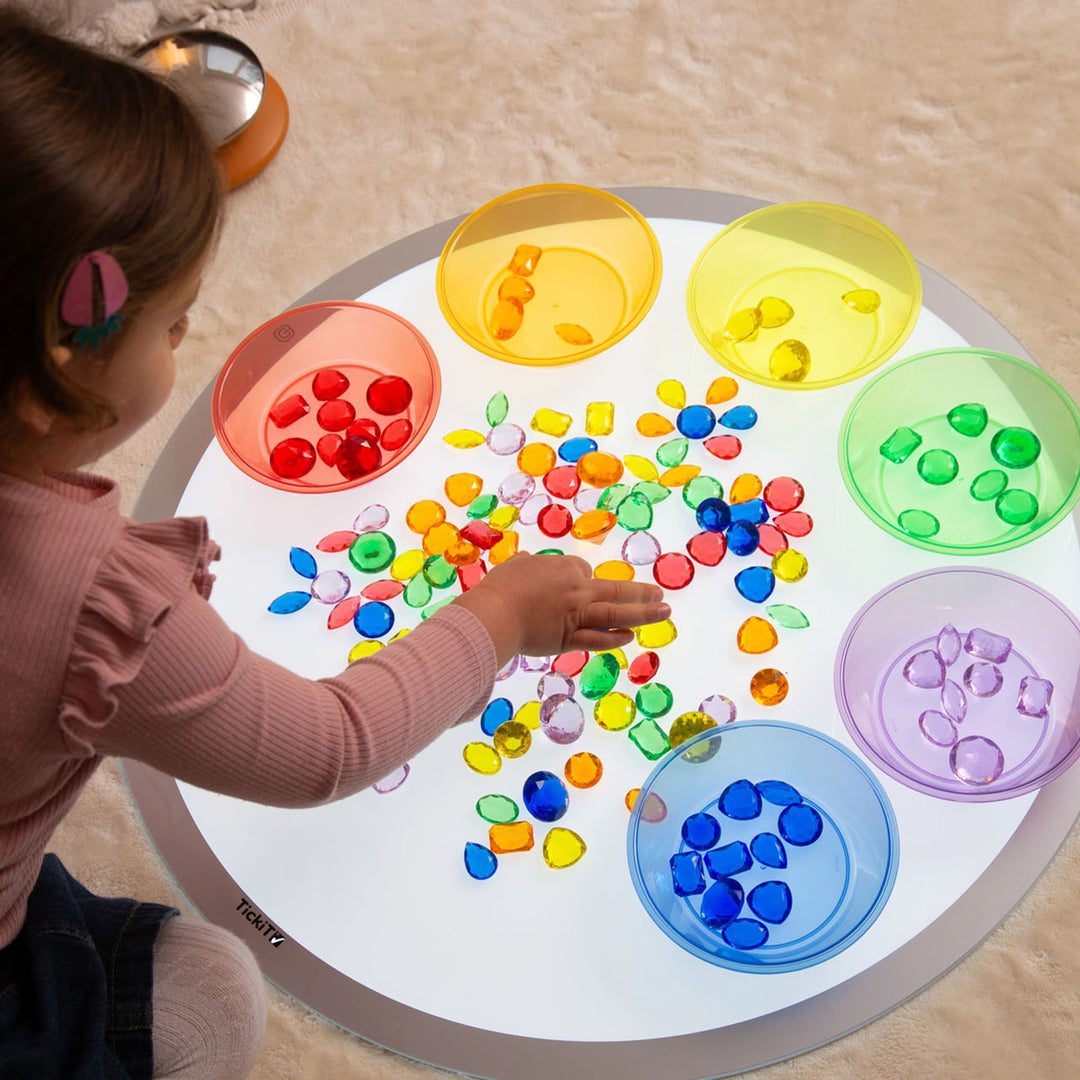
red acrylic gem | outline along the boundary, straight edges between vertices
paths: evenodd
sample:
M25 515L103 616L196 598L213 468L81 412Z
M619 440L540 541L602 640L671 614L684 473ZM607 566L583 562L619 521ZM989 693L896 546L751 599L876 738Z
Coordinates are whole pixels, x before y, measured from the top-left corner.
M487 572L487 567L482 559L473 563L457 567L457 574L462 591L467 591L482 581Z
M388 451L393 451L399 449L407 443L412 434L413 429L412 424L408 418L400 418L387 425L383 432L380 440L383 448Z
M360 418L350 425L345 432L346 437L360 435L368 438L374 443L379 441L381 433L380 425L372 419L368 418Z
M325 552L338 552L346 550L359 535L354 531L337 531L329 534L319 541L316 546L317 550Z
M312 382L312 392L314 397L321 401L328 401L340 397L350 385L347 377L341 372L336 369L322 369L314 375Z
M335 465L337 451L341 444L342 440L340 436L336 434L328 434L321 437L316 444L317 451L323 462L329 466Z
M795 510L802 502L805 494L804 489L800 482L791 477L781 476L771 480L765 485L763 496L766 503L772 510L780 512Z
M793 511L775 516L772 522L776 527L789 536L802 537L808 534L813 528L813 518L808 514L801 511Z
M461 529L460 534L461 538L484 550L488 550L501 539L504 533L491 527L486 523L480 520L473 520Z
M565 535L571 530L573 523L573 516L566 507L558 503L553 503L540 510L537 519L537 524L541 532L552 538L557 538Z
M706 439L703 444L706 450L716 457L722 460L730 460L738 456L742 448L742 443L738 437L731 435L719 435Z
M316 449L305 439L293 437L283 440L274 447L270 455L270 464L274 472L279 476L286 479L295 479L306 475L316 464Z
M335 463L338 469L346 479L351 480L374 472L381 463L381 452L376 444L366 436L357 434L346 437L339 448Z
M577 471L576 465L566 465L553 468L546 473L543 478L543 483L546 489L554 496L561 499L572 499L579 489L581 481Z
M589 658L589 652L577 650L557 655L551 665L551 671L570 676L576 676L584 667Z
M403 592L405 587L402 582L391 579L381 579L367 585L361 591L360 596L367 600L374 601L384 601L395 598Z
M376 379L368 386L366 396L369 407L375 412L381 415L393 415L406 409L412 398L412 387L403 377L392 375L385 375Z
M687 556L676 552L670 552L661 555L653 564L653 575L658 584L667 589L680 589L686 587L694 579L694 564Z
M361 596L354 595L338 602L331 610L328 617L327 625L329 629L336 629L351 623L356 611L363 602Z
M758 526L759 550L766 554L771 556L789 547L787 537L774 524L762 524Z
M310 407L301 394L294 394L283 399L271 408L269 412L269 418L279 429L290 425L305 415L310 411Z
M326 402L319 407L317 414L318 423L326 430L336 432L346 429L355 420L355 410L349 401L342 399L334 399Z
M686 548L690 556L697 562L706 566L717 566L726 555L727 545L725 534L718 532L704 531L695 535L687 541Z
M658 672L660 662L658 654L653 651L647 651L634 659L629 665L627 671L627 676L631 683L642 685L652 680Z

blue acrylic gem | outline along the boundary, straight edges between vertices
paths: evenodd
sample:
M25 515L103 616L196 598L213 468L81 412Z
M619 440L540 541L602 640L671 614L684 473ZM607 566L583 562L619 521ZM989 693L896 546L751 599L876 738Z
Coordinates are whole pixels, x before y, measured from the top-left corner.
M787 864L786 852L781 841L775 834L768 832L763 832L756 835L752 840L750 846L750 852L757 861L763 865L773 868L785 868Z
M728 532L727 543L728 550L736 556L747 556L753 553L759 547L759 532L757 526L745 520L733 521Z
M730 506L722 500L717 498L706 498L698 506L696 512L696 519L699 527L704 530L715 532L722 532L728 528L731 520Z
M275 598L268 607L269 611L276 614L288 614L296 612L308 604L312 598L311 593L302 591L290 591Z
M703 871L701 857L697 852L681 852L671 856L670 863L674 893L678 896L694 895L705 891L706 881Z
M318 572L315 558L305 549L295 546L290 549L290 564L297 573L306 578L314 579Z
M814 808L805 803L799 803L785 808L779 815L778 826L783 839L798 846L806 846L817 840L822 833L823 825L821 817Z
M781 923L789 916L792 906L792 894L787 884L781 881L772 880L762 882L752 889L746 897L748 906L761 920L776 924Z
M768 929L755 919L737 919L729 924L722 930L722 936L725 942L735 948L748 950L759 947L768 940Z
M782 781L774 780L766 780L756 783L758 791L765 800L775 805L784 806L797 804L802 801L800 793L793 786Z
M701 915L703 920L710 928L720 929L737 916L743 905L744 893L741 885L733 879L723 878L718 880L703 893L701 904Z
M775 578L771 568L762 566L751 566L737 573L734 578L734 584L740 595L751 602L762 603L772 594L775 586Z
M756 525L766 523L769 519L770 513L766 504L762 498L754 498L731 506L732 521L745 521Z
M466 842L464 850L464 861L466 870L471 877L477 880L486 880L494 874L498 865L498 860L494 853L484 846L473 842Z
M512 718L514 710L511 701L503 696L490 701L481 715L481 729L485 735L492 737L499 726Z
M586 453L597 450L598 445L596 441L587 437L576 437L565 441L559 446L558 456L566 462L575 463Z
M704 405L691 405L682 409L676 419L676 425L680 433L687 438L702 439L710 435L716 425L716 419L713 410Z
M755 785L748 780L740 779L728 785L721 794L718 801L718 809L727 817L737 820L752 820L761 814L762 802Z
M749 870L753 865L750 853L744 841L735 841L706 853L704 861L707 870L714 879L730 876Z
M550 772L541 770L529 775L523 786L523 797L527 811L540 821L553 822L561 818L567 811L569 803L569 796L566 788L561 780Z
M752 407L745 405L740 405L727 410L719 419L719 425L734 430L747 430L756 424L758 417L756 411Z
M704 812L691 815L685 819L681 828L681 834L684 841L687 845L698 850L705 850L714 846L720 838L721 832L721 827L718 821L711 815Z
M377 638L386 634L393 627L395 619L393 610L386 604L380 601L371 601L360 606L356 611L353 618L354 626L358 633L367 638Z

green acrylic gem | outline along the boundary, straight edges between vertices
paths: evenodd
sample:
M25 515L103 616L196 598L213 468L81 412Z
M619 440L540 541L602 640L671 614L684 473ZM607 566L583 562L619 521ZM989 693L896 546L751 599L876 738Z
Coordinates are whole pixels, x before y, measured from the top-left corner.
M1030 493L1022 489L1008 489L999 495L995 503L995 511L998 517L1007 524L1016 526L1029 524L1038 514L1038 504L1036 498Z
M656 459L659 463L667 468L675 467L682 463L687 455L689 443L686 438L679 437L668 441L659 446L656 452Z
M682 497L685 504L691 509L696 511L701 502L709 498L721 499L723 495L723 485L716 479L710 476L700 474L687 482L682 488Z
M1020 427L1005 427L996 433L991 442L991 453L996 461L1007 468L1018 469L1032 465L1037 459L1041 451L1041 444L1037 436L1028 429Z
M909 509L902 512L898 517L898 523L903 531L914 537L921 539L928 539L936 535L940 528L940 523L934 515L921 509Z
M474 499L469 505L466 512L469 519L482 519L487 517L498 507L499 503L498 496L494 494L481 494Z
M966 403L955 407L949 411L947 418L950 425L957 433L969 437L976 437L982 434L988 424L988 414L985 406L978 403Z
M643 495L639 493L630 493L619 505L615 512L617 522L620 526L628 531L638 531L648 529L653 523L653 510L651 502Z
M597 504L598 508L614 512L621 503L629 494L631 490L627 484L617 483L604 489L599 498Z
M392 538L383 532L375 531L359 535L350 545L348 552L350 561L357 570L366 573L376 573L388 567L396 556L396 547Z
M671 489L656 481L646 481L642 480L635 484L630 493L642 495L652 504L660 503L671 495Z
M673 703L673 694L667 686L658 682L650 682L640 687L635 696L635 704L639 712L649 718L657 718L663 716L670 711Z
M943 449L934 449L926 452L920 456L917 465L917 470L921 478L926 482L935 486L939 486L949 483L956 478L959 468L957 460L951 452Z
M509 823L515 821L519 814L519 807L513 799L500 794L488 794L480 798L476 804L476 810L482 819L492 824Z
M810 624L806 615L799 609L791 605L781 604L776 604L766 607L766 614L781 627L791 629L807 628Z
M982 502L996 499L1008 487L1008 477L1003 471L996 469L984 471L974 478L970 486L970 493L973 499Z
M451 596L437 602L424 609L421 613L421 618L425 620L442 608L453 602L457 597Z
M879 453L889 461L899 464L904 462L922 443L922 437L914 430L905 426L896 429L879 448Z
M620 668L617 659L609 653L600 653L590 657L578 677L578 689L584 697L594 700L602 697L611 691L617 681Z
M508 413L508 400L506 394L500 391L493 395L487 404L485 414L488 425L492 427L496 427L504 422Z
M563 555L566 553L561 549L551 547L553 548L545 548L540 550L535 554L542 555Z
M630 739L649 760L656 760L663 756L670 748L668 736L651 717L646 717L629 729L628 734Z
M413 608L422 608L430 602L433 593L431 584L421 572L413 576L406 585L403 595L406 604Z
M457 569L441 555L430 556L425 562L422 571L423 577L433 586L440 589L449 587L457 581Z

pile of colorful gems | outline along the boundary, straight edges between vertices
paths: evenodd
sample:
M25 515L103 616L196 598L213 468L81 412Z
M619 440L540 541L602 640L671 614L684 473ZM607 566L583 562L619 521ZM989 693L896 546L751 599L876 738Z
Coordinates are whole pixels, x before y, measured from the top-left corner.
M700 898L691 905L704 924L735 949L753 949L764 945L770 939L767 924L780 925L788 918L793 906L793 893L787 882L774 875L746 890L738 876L759 868L768 872L788 868L788 845L803 849L816 842L823 832L823 817L792 785L780 780L751 781L739 778L728 785L715 802L686 818L681 827L682 845L670 860L673 891L678 896ZM768 803L771 818L775 812L775 823L760 820ZM754 917L741 915L745 904ZM722 825L713 810L727 821Z
M277 442L270 452L270 465L275 474L285 479L298 479L310 473L320 459L327 468L334 468L345 479L352 480L371 473L382 465L384 452L394 454L408 443L413 433L412 421L404 415L383 425L372 417L358 417L356 407L344 396L351 382L344 372L332 367L316 371L311 380L311 397L320 402L315 417L320 432L314 444L307 438L294 435ZM383 375L369 382L364 392L367 409L382 419L404 413L412 399L412 388L408 381L397 375ZM302 393L292 393L281 399L269 410L268 420L277 430L291 427L311 412L311 406Z
M939 692L939 707L923 710L918 719L919 728L926 740L935 747L950 748L949 765L953 774L966 785L981 786L994 782L1002 774L1005 765L1004 754L996 742L982 733L959 738L957 726L966 723L969 728L988 721L976 712L982 701L996 697L1005 687L1008 664L1015 655L1012 642L1006 637L976 627L965 635L948 623L940 632L933 647L918 650L908 657L902 669L903 678L914 688ZM1025 663L1014 675L1018 679L1014 717L1021 723L1026 718L1046 720L1054 687L1051 682L1030 673ZM947 670L961 660L962 653L967 655L961 663L964 669L958 683Z
M1038 503L1034 494L1024 488L1010 486L1010 476L1001 468L988 467L980 470L969 485L969 496L978 503L992 503L998 519L1009 526L1023 526L1033 521L1038 513ZM1013 426L999 428L990 440L989 453L993 463L1015 472L1034 465L1041 452L1041 443L1037 436L1027 428ZM917 458L916 471L921 480L934 487L942 487L957 479L960 469L955 453L945 448L930 448ZM967 439L977 439L987 430L990 420L986 407L978 403L963 403L952 408L947 415L949 429ZM889 462L899 465L907 461L923 443L922 435L911 427L900 426L879 447L879 454ZM898 523L905 532L922 539L929 539L940 531L940 523L934 515L922 508L909 508L898 514Z

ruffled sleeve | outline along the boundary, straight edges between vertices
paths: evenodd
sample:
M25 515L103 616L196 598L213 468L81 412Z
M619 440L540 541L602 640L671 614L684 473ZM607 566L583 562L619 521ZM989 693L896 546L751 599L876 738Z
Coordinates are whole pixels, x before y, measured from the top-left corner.
M208 565L219 557L220 549L208 536L204 518L177 518L148 524L124 522L115 541L99 565L87 588L74 630L69 661L60 699L59 726L70 754L79 757L95 756L97 736L117 712L117 688L136 681L155 633L165 616L192 590L208 600L214 579Z

